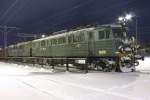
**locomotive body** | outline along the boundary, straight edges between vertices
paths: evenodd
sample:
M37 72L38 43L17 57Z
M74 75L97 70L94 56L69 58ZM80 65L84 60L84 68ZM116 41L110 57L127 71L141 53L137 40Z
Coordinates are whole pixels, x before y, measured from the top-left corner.
M87 28L79 29L80 30L66 32L59 34L27 42L20 43L16 45L12 45L8 47L8 58L10 57L26 60L24 59L32 58L31 60L36 62L37 64L41 58L45 63L49 63L50 64L54 62L57 63L59 62L68 63L68 60L70 61L69 63L75 63L79 65L86 64L87 68L87 69L92 68L97 68L101 67L103 71L109 71L116 70L124 72L127 68L127 71L131 71L136 70L134 66L136 61L135 57L135 44L134 39L129 38L126 33L123 29L121 25L102 25L104 26L99 26ZM83 60L82 64L79 60Z

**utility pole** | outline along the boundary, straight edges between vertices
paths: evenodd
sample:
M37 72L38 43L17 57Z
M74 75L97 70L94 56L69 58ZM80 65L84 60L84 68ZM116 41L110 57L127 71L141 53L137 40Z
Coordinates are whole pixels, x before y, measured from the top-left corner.
M10 27L5 25L3 26L0 25L0 30L4 35L4 57L7 57L7 38L8 32L12 30L16 30L20 28L14 27Z
M136 54L137 52L138 39L138 20L136 16L135 18L135 22L136 26L135 24L135 29L136 37L135 35L136 41Z
M38 36L35 34L22 33L17 33L17 36L25 39L24 40L25 42L26 38L31 38L36 39Z

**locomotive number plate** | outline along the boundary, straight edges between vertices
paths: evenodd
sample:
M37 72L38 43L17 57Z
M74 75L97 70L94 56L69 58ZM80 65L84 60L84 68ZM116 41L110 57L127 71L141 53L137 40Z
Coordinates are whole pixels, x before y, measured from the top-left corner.
M99 54L102 55L106 54L106 50L99 50Z

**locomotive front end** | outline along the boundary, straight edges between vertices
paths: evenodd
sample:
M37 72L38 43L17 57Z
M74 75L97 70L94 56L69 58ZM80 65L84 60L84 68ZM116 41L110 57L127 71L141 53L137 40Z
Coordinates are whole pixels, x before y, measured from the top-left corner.
M127 33L125 29L121 26L122 27L116 27L112 28L112 31L114 38L115 41L114 42L116 50L116 52L115 53L118 59L117 64L118 62L118 68L117 66L118 71L124 72L128 72L135 71L135 66L138 66L139 64L138 59L142 59L144 58L140 55L138 55L137 51L139 47L136 43L136 39L135 41L134 37L129 38L127 35Z

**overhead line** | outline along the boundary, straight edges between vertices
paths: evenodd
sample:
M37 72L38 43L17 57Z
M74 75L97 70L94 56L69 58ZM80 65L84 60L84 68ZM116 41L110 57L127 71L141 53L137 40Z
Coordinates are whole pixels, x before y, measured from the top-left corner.
M4 13L0 18L0 20L4 20L2 19L6 17L6 16L15 5L17 4L18 0L15 0L10 6Z

